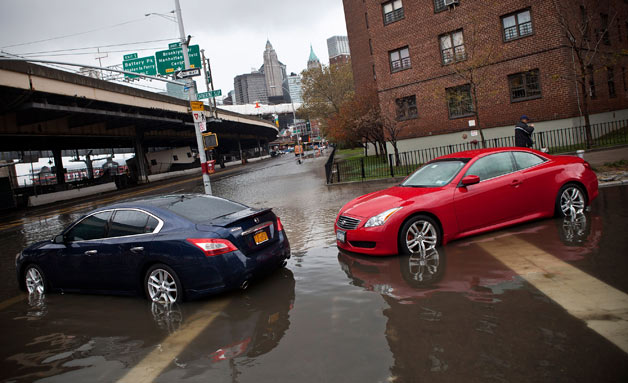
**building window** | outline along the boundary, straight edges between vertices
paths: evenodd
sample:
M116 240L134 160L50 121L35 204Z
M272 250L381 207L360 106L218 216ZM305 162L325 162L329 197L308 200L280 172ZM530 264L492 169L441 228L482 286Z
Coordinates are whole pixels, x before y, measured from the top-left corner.
M539 69L535 69L525 72L518 73L508 76L511 98L511 102L533 99L541 97L541 89L539 81Z
M602 37L602 42L606 45L610 45L610 42L608 30L608 15L606 14L600 14L601 27L601 31L600 31L602 34L601 39Z
M582 5L580 7L581 16L582 20L581 29L584 41L589 41L590 36L589 29L589 22L586 8Z
M596 97L596 93L594 77L594 73L593 66L589 65L587 68L588 73L589 77L589 95L591 99L595 99Z
M174 161L178 161L178 156L177 155L173 155L173 159Z
M616 97L616 92L614 78L614 68L610 67L606 67L607 75L607 81L609 94L609 98L613 98Z
M389 57L391 69L391 72L396 72L410 68L411 68L411 63L409 53L409 47L405 47L397 50L391 51L389 53Z
M531 19L530 10L525 10L510 14L502 17L502 22L504 34L504 40L508 41L529 35L533 34L533 29Z
M445 10L450 6L457 5L459 2L459 0L434 0L434 9L435 13L441 12Z
M383 15L384 25L386 25L400 20L404 18L404 11L401 0L393 0L382 4Z
M155 159L151 159L151 166L153 166L157 165L157 161Z
M463 35L462 30L452 32L439 36L440 46L443 66L451 63L465 60L466 58Z
M416 95L411 95L413 96L409 96L396 99L396 110L397 120L400 121L416 118L418 117L418 110L416 104Z
M469 84L446 89L446 95L448 104L449 118L458 118L474 115L474 108L471 93L471 89Z

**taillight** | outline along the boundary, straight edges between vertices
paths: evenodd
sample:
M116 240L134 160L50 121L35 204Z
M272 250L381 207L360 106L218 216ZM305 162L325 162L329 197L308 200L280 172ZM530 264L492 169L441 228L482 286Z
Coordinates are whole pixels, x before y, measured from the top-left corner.
M283 226L279 217L277 217L277 230L279 231L283 231Z
M187 241L193 244L198 247L204 252L206 256L214 256L230 252L237 250L237 247L232 244L229 240L224 239L206 238L198 239L194 239L188 238Z

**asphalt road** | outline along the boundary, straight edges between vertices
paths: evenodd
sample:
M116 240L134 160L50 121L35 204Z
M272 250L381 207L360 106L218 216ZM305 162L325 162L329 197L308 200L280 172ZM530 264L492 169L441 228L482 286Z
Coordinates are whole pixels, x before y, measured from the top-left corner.
M90 208L119 199L148 194L201 191L201 179L179 179L77 203L70 203L6 217L0 223L0 328L0 377L1 381L182 382L421 382L628 382L628 236L628 186L604 188L588 214L576 223L559 219L543 220L459 241L438 249L426 261L407 257L368 258L337 252L333 230L334 219L341 206L355 196L386 187L388 183L361 183L329 187L324 185L323 158L309 160L299 166L290 155L244 167L212 181L213 194L260 207L272 207L281 218L294 251L287 267L241 291L166 308L139 298L70 294L49 294L41 299L31 299L18 291L13 264L15 254L31 242L51 237Z

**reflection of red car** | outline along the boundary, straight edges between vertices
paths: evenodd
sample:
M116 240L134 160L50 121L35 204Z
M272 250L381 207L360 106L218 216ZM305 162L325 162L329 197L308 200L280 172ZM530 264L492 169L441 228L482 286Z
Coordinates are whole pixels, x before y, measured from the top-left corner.
M349 251L373 255L384 255L400 253L420 253L455 239L488 231L531 220L555 215L577 216L598 194L597 179L589 164L577 157L548 155L531 149L517 148L497 148L460 152L440 157L424 165L398 186L359 197L349 202L340 210L335 226L338 247Z

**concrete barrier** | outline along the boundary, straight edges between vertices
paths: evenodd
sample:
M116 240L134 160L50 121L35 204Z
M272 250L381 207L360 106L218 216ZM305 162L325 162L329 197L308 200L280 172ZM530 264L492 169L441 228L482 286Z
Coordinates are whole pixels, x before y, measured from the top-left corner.
M28 205L32 207L39 206L56 202L84 197L105 192L116 190L116 186L114 182L93 186L75 189L29 197Z

